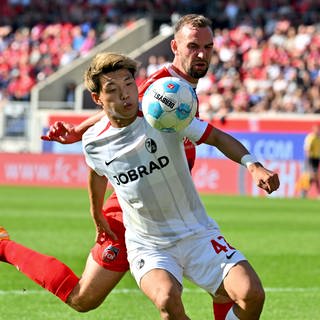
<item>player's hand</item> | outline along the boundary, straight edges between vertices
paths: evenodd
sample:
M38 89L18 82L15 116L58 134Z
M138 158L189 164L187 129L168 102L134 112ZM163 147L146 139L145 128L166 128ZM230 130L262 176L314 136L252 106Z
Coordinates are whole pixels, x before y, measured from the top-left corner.
M41 137L42 140L49 141L54 141L58 142L62 144L69 144L74 143L80 141L82 137L81 133L77 132L76 130L76 126L73 125L62 121L58 121L51 125L46 135L42 136Z
M106 239L110 238L114 240L118 240L118 238L116 234L112 231L108 222L104 219L103 220L96 224L96 242L100 243L101 244L106 241Z
M280 185L278 174L265 168L259 163L254 163L250 165L249 165L248 169L256 183L256 185L264 190L269 194L270 194L278 189Z

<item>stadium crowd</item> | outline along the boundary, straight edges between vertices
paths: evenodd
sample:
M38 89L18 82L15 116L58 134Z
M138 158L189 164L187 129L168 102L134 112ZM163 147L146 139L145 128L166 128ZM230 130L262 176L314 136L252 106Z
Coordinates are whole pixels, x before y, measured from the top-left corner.
M320 2L315 0L284 0L262 1L258 0L226 1L159 0L155 1L143 0L118 1L96 0L61 1L21 0L5 0L0 9L1 20L0 27L0 99L28 101L30 97L30 90L34 85L73 60L85 54L98 43L109 38L120 28L149 13L159 23L170 24L176 14L201 13L212 19L215 31L214 40L215 50L207 76L200 80L197 89L200 102L200 115L207 119L217 116L223 117L230 112L275 112L320 113ZM148 66L142 66L136 81L141 81L151 71L166 62L164 57L152 56Z
M296 29L288 19L275 22L273 33L268 33L265 29L242 25L228 31L216 29L214 40L216 52L212 58L210 69L206 77L200 80L197 88L200 99L200 112L204 118L209 118L218 113L221 117L230 112L267 112L320 113L320 33L319 26L312 25L308 26L301 25Z

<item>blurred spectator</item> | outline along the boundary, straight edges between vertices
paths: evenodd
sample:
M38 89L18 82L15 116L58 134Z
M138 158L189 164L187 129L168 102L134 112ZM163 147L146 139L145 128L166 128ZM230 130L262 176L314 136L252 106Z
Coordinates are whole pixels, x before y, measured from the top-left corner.
M69 64L75 59L79 56L79 52L73 49L72 45L71 44L67 44L61 47L61 54L59 66L61 67L65 66Z
M90 28L86 35L86 36L79 50L80 54L80 55L84 56L85 55L92 49L93 49L96 44L97 40L96 39L96 32L94 29Z
M101 32L101 40L106 40L116 33L120 28L121 24L118 20L118 18L106 18L106 21L100 21L101 23L100 28L102 29Z
M167 65L168 63L169 65L169 62L166 56L162 55L158 56L157 60L158 68L161 69L162 67Z
M148 65L146 70L147 72L147 76L149 76L155 72L159 69L158 60L157 62L157 57L155 55L151 55L148 60Z
M148 78L147 73L147 71L145 67L140 67L135 78L137 85L138 86Z
M215 87L215 79L214 74L210 71L212 70L208 70L207 74L203 77L199 79L196 90L198 96L199 95L203 95L210 94L213 87Z
M35 83L35 82L32 77L31 77L26 73L19 73L18 70L13 79L8 86L8 93L12 98L12 100L19 101L28 101L30 98L30 93L31 89Z
M72 29L72 47L76 52L80 52L81 48L82 47L85 40L85 36L83 35L80 25L76 26Z
M215 50L207 76L199 81L197 89L200 101L200 111L208 117L225 115L231 112L281 112L320 113L320 33L319 29L320 13L320 2L305 0L298 1L276 0L271 2L243 0L239 1L228 0L216 1L204 0L196 2L189 0L169 1L165 0L151 1L132 0L128 1L114 1L92 0L74 1L2 0L0 10L2 21L0 28L0 96L16 99L28 99L32 85L42 80L60 68L68 64L78 57L86 54L101 41L108 39L123 26L129 26L136 19L150 13L155 22L154 31L161 29L161 25L167 26L180 15L192 12L205 14L213 20ZM167 62L164 56L150 56L149 65L143 67L137 77L137 82Z
M76 83L72 82L68 82L65 87L64 100L65 101L66 101L68 106L71 108L73 108L74 107L75 97Z

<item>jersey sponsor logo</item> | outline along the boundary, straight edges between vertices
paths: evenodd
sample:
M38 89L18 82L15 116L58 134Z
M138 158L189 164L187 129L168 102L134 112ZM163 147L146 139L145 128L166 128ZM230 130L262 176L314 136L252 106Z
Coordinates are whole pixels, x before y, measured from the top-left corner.
M102 260L106 262L109 262L115 260L118 255L120 249L117 248L111 245L110 245L106 248L105 248L102 254Z
M126 184L130 182L132 182L149 175L155 172L156 171L161 170L166 167L169 163L169 158L166 156L162 156L158 158L157 157L156 161L151 161L146 165L141 165L137 167L126 172L119 173L117 176L113 176L117 185Z
M157 147L156 143L153 139L149 138L147 138L145 142L145 146L148 152L151 153L155 153L157 151Z

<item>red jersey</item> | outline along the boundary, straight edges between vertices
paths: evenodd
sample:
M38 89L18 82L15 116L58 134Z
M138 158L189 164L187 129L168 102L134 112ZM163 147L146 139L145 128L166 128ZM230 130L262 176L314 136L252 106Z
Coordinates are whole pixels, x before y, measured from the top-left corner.
M175 72L171 66L167 67L165 66L153 73L150 77L140 84L139 89L139 100L141 101L144 94L146 90L152 83L161 78L166 77L177 77L189 83L194 89L195 90L196 89L196 85L189 82L182 77L182 76ZM195 146L190 140L186 139L184 141L184 145L186 156L188 163L190 171L193 168L196 156L196 151ZM198 116L198 111L197 109L196 116Z

